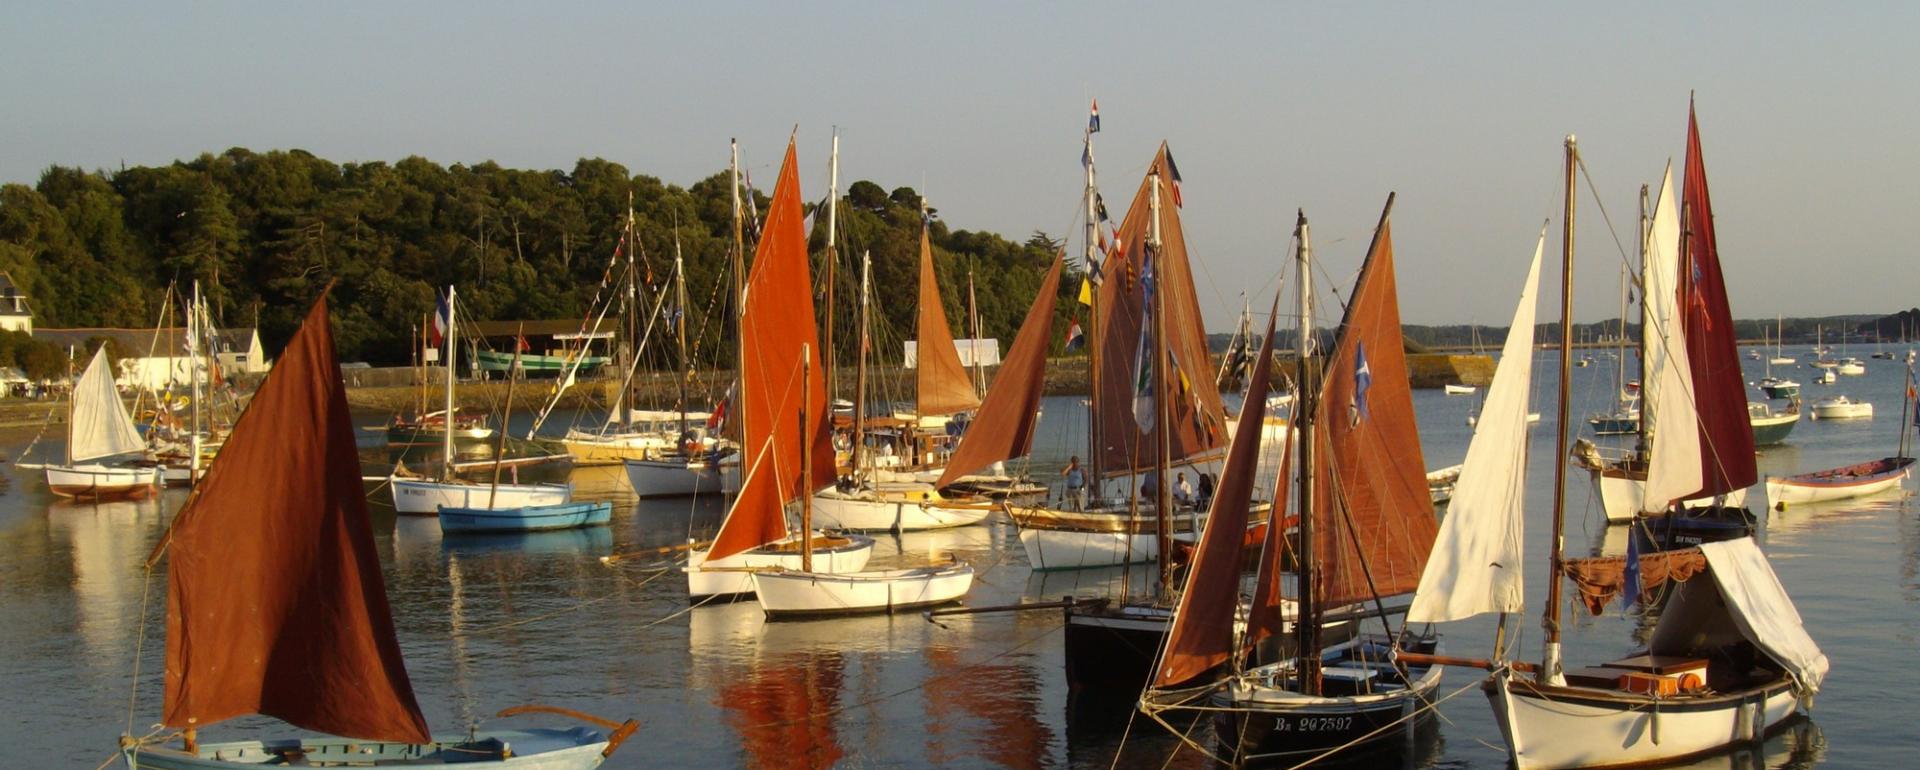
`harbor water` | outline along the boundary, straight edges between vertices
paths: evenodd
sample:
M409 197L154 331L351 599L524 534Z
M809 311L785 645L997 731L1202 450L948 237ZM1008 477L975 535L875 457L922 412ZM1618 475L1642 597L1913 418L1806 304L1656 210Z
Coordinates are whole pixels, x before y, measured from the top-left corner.
M690 608L671 547L712 532L725 512L719 498L635 500L618 467L573 469L576 498L615 501L611 527L511 536L443 536L434 518L394 516L385 486L366 485L386 582L414 690L436 733L541 722L493 718L501 708L539 702L642 724L607 767L884 767L1143 768L1207 766L1207 757L1147 718L1130 719L1130 701L1069 692L1064 679L1059 609L925 618L922 614L767 623L753 602ZM164 652L165 562L149 573L144 564L185 495L172 490L153 501L93 505L55 501L36 471L0 468L0 689L9 704L0 727L0 768L95 768L113 757L119 735L147 735L159 720ZM1797 723L1757 749L1697 762L1700 767L1911 767L1920 695L1920 517L1905 489L1862 500L1768 510L1757 487L1748 502L1764 523L1759 539L1832 669L1809 720ZM970 605L987 606L1111 594L1122 582L1144 588L1151 569L1032 573L1011 524L997 516L988 525L877 538L874 568L958 557L978 570ZM1789 369L1808 401L1839 393L1875 404L1874 419L1840 422L1802 419L1784 445L1760 449L1761 474L1784 476L1894 455L1900 424L1905 362L1870 359L1867 374L1817 386L1805 364ZM1367 766L1496 768L1507 759L1476 671L1454 668L1444 676L1437 726ZM1557 359L1545 352L1537 358L1526 525L1528 617L1510 621L1522 658L1538 657L1553 482ZM1633 649L1651 623L1616 604L1594 618L1568 593L1565 643L1570 667L1618 658ZM1437 469L1463 460L1479 397L1416 391L1425 466ZM1029 473L1054 485L1069 454L1085 455L1084 406L1077 396L1046 399ZM1584 471L1569 466L1566 549L1571 556L1625 552L1625 529L1607 527ZM1594 365L1573 370L1573 421L1611 408L1616 362L1596 351ZM1493 618L1441 625L1450 653L1479 657L1492 651ZM203 741L299 733L257 716L205 727ZM365 432L363 455L370 473L391 466L380 433ZM30 429L0 433L0 448L17 460L37 435ZM32 460L59 456L58 428L35 443ZM1197 746L1212 746L1205 719L1189 735ZM1744 359L1750 380L1760 380L1762 362Z

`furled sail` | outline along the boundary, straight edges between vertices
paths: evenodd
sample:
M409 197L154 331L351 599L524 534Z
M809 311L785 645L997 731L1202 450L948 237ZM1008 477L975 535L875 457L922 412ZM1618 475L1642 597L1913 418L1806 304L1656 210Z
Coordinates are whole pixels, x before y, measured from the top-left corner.
M1527 435L1538 280L1546 235L1543 229L1530 265L1491 386L1459 474L1454 493L1408 613L1409 622L1423 623L1459 620L1483 613L1523 612L1523 522Z
M1645 513L1663 513L1673 501L1691 495L1702 483L1700 432L1691 428L1696 423L1696 401L1689 360L1691 353L1681 319L1682 310L1676 285L1680 226L1669 166L1665 173L1649 230L1644 269L1646 320L1643 337L1646 385L1643 389L1643 425L1650 438L1650 457L1642 508Z
M1101 362L1096 419L1100 420L1101 466L1106 473L1126 473L1153 468L1158 431L1169 430L1172 464L1217 457L1225 444L1224 415L1217 389L1209 385L1214 374L1195 290L1178 205L1179 174L1164 142L1153 160L1118 231L1114 247L1104 263L1098 297ZM1145 420L1153 427L1143 429L1132 408L1140 380L1136 360L1147 315L1149 288L1162 294L1168 334L1165 391L1152 396L1167 403L1165 418ZM1155 181L1159 180L1161 253L1150 256L1148 246ZM1154 260L1149 281L1146 262Z
M1045 366L1064 255L1060 254L1041 283L1038 293L972 425L951 457L936 486L944 486L994 463L1026 455L1031 447L1033 432L1038 422L1037 410L1045 382Z
M351 738L424 743L430 738L413 693L396 638L361 484L359 458L323 295L314 305L160 545L169 555L164 723L177 728L200 726L247 714L266 714L303 728Z
M1758 480L1751 424L1747 407L1746 385L1717 250L1715 228L1697 122L1690 104L1683 192L1684 245L1679 297L1698 414L1703 485L1691 498L1719 495L1753 486Z
M1341 325L1339 343L1328 364L1315 418L1314 556L1318 562L1317 607L1327 607L1409 592L1417 587L1437 531L1412 402L1397 299L1390 220L1390 199Z
M918 293L916 377L916 413L923 415L943 415L974 409L981 404L958 353L944 310L938 286L928 227L923 224L920 242L920 269Z
M70 433L70 458L75 464L112 456L142 451L145 446L117 391L105 348L102 344L74 387Z
M1273 319L1278 315L1278 296L1248 382L1247 394L1239 414L1240 429L1231 444L1211 507L1207 526L1201 536L1162 656L1154 673L1153 686L1160 689L1188 682L1230 658L1232 650L1232 625L1239 602L1240 564L1259 462L1272 364ZM1285 529L1277 520L1268 529Z
M789 143L748 281L742 330L743 362L739 408L745 419L745 442L742 447L743 484L716 537L708 558L719 559L781 539L787 534L786 503L832 483L834 471L824 375L820 361L794 143ZM801 448L807 441L813 442L813 470L809 478L802 466ZM804 397L809 422L799 421Z

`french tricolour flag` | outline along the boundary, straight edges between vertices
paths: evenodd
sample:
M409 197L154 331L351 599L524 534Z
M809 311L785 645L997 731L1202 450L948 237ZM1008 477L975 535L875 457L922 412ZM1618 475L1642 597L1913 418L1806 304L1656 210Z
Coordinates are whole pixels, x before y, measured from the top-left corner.
M432 345L437 346L441 345L450 324L450 309L446 295L442 294L437 297L436 310L430 330L430 341Z
M1088 128L1088 134L1100 132L1100 119L1097 104L1097 99L1091 101L1090 114Z

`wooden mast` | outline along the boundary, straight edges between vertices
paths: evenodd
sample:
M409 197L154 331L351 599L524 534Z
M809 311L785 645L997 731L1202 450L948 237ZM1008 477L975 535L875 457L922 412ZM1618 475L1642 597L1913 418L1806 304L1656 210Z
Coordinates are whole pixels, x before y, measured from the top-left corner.
M454 442L454 432L456 428L454 386L457 376L456 368L457 354L457 308L455 287L450 284L447 291L447 328L444 340L447 376L444 395L443 432L443 481L453 481L456 471L456 456Z
M516 377L520 367L522 343L524 339L524 320L518 324L514 344L514 353L508 370L508 385L501 420L501 430L497 433L492 474L489 492L488 509L494 509L504 456L508 425L511 413Z
M830 156L829 187L824 265L825 295L824 299L825 319L821 356L825 374L829 416L832 412L832 401L837 392L835 375L837 359L834 344L835 316L835 292L837 264L836 232L837 224L838 137L836 128L833 133Z
M628 335L631 359L624 401L625 413L616 415L621 425L630 430L632 426L632 413L639 401L639 383L631 373L638 370L641 345L641 337L639 317L641 300L637 287L638 272L634 263L637 244L634 235L635 216L632 207L632 194L630 190L626 232L627 281ZM583 341L582 348L583 357L587 342ZM597 328L588 331L598 332ZM682 420L684 430L684 414Z
M1569 404L1571 368L1572 286L1575 222L1575 177L1578 155L1576 137L1569 134L1565 140L1565 190L1563 220L1563 252L1562 303L1557 417L1556 458L1567 457ZM1546 611L1543 621L1545 635L1542 664L1536 674L1537 680L1546 683L1562 682L1560 605L1565 567L1563 560L1566 480L1566 462L1554 462L1555 474Z
M729 411L735 413L731 419L742 448L746 445L746 414L737 401L747 387L745 380L746 358L744 325L746 292L745 288L746 272L744 253L744 235L740 194L739 154L737 140L730 140L730 167L733 240L732 270L736 347L736 403L729 404Z
M1297 405L1293 412L1293 420L1298 432L1296 489L1299 542L1295 631L1300 693L1307 695L1319 695L1318 626L1319 608L1315 599L1313 502L1315 490L1313 470L1317 405L1319 389L1310 379L1312 340L1312 288L1310 227L1303 210L1297 210L1296 228L1299 320L1296 360Z
M1647 397L1648 376L1646 366L1649 358L1645 348L1651 344L1650 331L1652 327L1650 312L1645 292L1650 240L1652 236L1648 208L1649 188L1642 184L1639 197L1640 215L1640 242L1642 299L1641 304L1642 326L1642 350L1639 360L1641 379L1640 417L1635 421L1636 437L1635 454L1644 462L1651 444L1647 430L1652 414L1652 399ZM1624 372L1624 358L1620 363L1620 369Z
M200 477L200 459L201 443L200 428L202 417L202 394L200 372L200 350L207 344L204 336L208 331L201 323L203 313L201 305L202 301L199 284L195 279L192 309L189 319L189 338L195 343L189 357L192 406L189 434L189 486L197 485Z
M1162 285L1154 285L1151 298L1153 375L1155 422L1155 472L1157 480L1154 500L1159 561L1159 591L1162 598L1171 597L1173 582L1172 533L1172 481L1170 477L1171 435L1171 411L1168 407L1167 368L1169 357L1166 341L1165 302L1166 288ZM1155 284L1165 284L1164 260L1160 218L1160 178L1157 172L1151 175L1150 213L1147 238L1149 258L1161 264L1145 267L1155 272Z
M1088 438L1089 446L1087 470L1090 490L1088 504L1093 504L1100 496L1099 491L1102 477L1100 408L1101 404L1101 333L1099 291L1092 286L1086 293L1089 298L1088 325L1085 331L1089 361ZM1085 180L1084 197L1085 219L1085 274L1081 280L1089 281L1099 272L1103 256L1098 246L1098 198L1092 140L1092 125L1084 133Z
M813 462L813 440L810 431L812 415L810 407L812 388L810 376L812 364L810 343L803 343L801 350L801 373L802 395L800 407L800 448L802 465L801 516L802 545L801 554L801 572L813 573L812 561L813 551L812 523L813 491L811 485Z
M974 275L971 265L967 273L968 289L968 307L971 336L969 347L971 353L975 392L984 394L986 388L979 346L982 335L975 294Z
M687 386L692 377L691 364L686 332L687 298L685 283L684 263L676 220L674 244L675 248L674 264L676 301L676 331L681 369L678 385L679 423L679 436L686 436L688 429L687 406Z
M869 346L869 327L871 267L870 252L863 251L861 269L858 324L858 343L856 353L855 407L853 416L853 437L851 453L851 476L858 481L861 474L864 451L864 424L867 384L866 354Z

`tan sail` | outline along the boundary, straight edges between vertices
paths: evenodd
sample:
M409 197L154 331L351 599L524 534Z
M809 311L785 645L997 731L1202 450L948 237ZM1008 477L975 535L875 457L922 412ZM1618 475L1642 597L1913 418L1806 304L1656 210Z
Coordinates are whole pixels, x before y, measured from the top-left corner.
M430 739L402 661L366 508L359 458L323 295L315 304L157 550L169 554L164 723L175 728L201 727L245 714L267 714L303 728L358 739L423 743Z
M1115 246L1103 264L1103 280L1099 288L1100 332L1101 369L1096 403L1102 443L1100 468L1106 474L1122 474L1153 468L1158 430L1170 430L1171 465L1218 457L1225 444L1224 413L1217 390L1212 387L1213 371L1195 290L1178 207L1161 207L1160 228L1164 252L1157 261L1155 291L1164 292L1169 370L1164 390L1153 397L1167 400L1166 420L1154 419L1151 429L1143 429L1127 405L1134 401L1138 376L1136 356L1148 305L1144 282L1154 179L1176 188L1180 177L1164 142L1153 160L1118 231Z
M977 408L981 403L961 362L947 320L937 283L928 227L923 224L920 242L920 268L918 294L916 382L916 412L921 415L945 415Z
M1044 388L1046 359L1064 254L1060 254L1041 283L1038 293L972 425L954 452L936 486L944 486L994 463L1026 455L1031 447L1033 432L1038 422L1036 411Z

